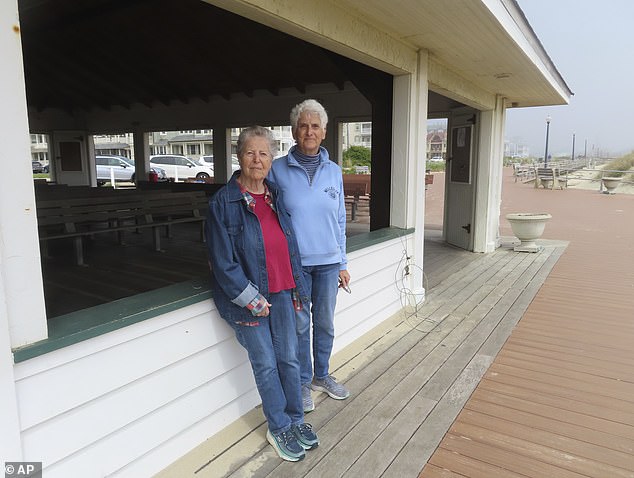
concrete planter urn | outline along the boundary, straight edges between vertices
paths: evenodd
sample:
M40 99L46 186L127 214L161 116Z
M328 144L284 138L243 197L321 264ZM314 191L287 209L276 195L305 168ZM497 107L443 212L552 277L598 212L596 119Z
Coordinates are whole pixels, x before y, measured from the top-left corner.
M506 215L506 219L510 223L513 233L520 241L520 245L515 246L514 250L520 252L538 252L544 248L537 245L535 241L540 238L543 233L546 223L552 216L547 213L511 213Z
M615 190L621 182L622 178L620 177L604 177L603 176L602 181L603 186L605 189L604 193L609 194L615 194Z

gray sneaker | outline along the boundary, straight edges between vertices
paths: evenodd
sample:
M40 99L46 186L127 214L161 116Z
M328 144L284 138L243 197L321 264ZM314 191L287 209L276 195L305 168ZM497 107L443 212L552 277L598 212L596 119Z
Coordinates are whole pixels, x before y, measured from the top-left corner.
M303 409L304 413L312 412L315 408L311 393L310 385L306 384L301 386L302 395Z
M314 378L311 386L313 390L318 391L322 391L326 393L332 398L339 400L342 400L348 398L350 393L343 385L338 383L334 377L329 375L322 379Z

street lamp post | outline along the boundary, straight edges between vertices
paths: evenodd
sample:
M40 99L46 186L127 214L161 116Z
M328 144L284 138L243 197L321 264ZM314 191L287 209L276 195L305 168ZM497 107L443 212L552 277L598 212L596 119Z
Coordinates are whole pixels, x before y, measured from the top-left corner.
M572 140L572 154L571 159L574 163L575 147L575 134L573 131Z
M549 127L551 119L551 117L547 115L546 120L547 127L546 130L546 137L545 148L544 163L544 167L548 167L548 153L549 133Z

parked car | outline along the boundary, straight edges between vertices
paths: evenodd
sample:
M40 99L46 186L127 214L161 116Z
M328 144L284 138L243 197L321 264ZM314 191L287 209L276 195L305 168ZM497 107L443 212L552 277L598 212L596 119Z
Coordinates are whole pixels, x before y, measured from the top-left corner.
M42 163L38 161L32 161L32 172L35 173L43 173L44 171L44 167Z
M444 160L442 156L435 156L431 158L430 157L430 162L443 162Z
M187 179L188 178L205 179L213 176L213 170L208 166L197 164L192 160L184 156L176 155L154 155L150 157L150 163L154 166L158 166L165 169L168 178L178 181Z
M111 180L111 169L113 172L115 181L122 182L135 182L135 166L131 159L123 156L109 155L98 155L96 158L97 184L101 185ZM149 171L156 174L159 181L167 181L168 178L165 170L161 168L152 166Z
M214 170L213 159L213 155L202 155L198 162L200 165L207 166ZM240 168L238 160L237 155L232 155L232 172L234 172Z
M204 155L199 158L198 163L199 164L203 166L207 166L213 170L214 168L213 157L214 159L213 155Z

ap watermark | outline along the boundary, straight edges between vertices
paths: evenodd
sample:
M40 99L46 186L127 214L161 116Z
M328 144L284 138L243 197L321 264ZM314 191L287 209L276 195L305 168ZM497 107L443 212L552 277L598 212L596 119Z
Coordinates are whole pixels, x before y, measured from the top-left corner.
M42 462L5 462L5 478L42 478Z

